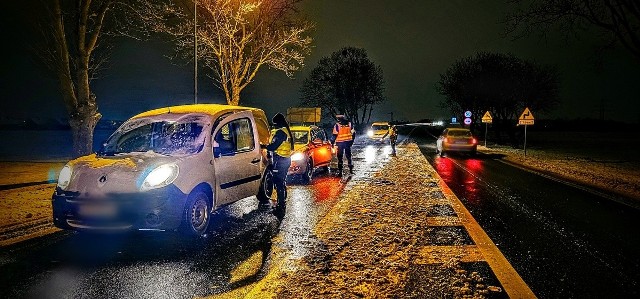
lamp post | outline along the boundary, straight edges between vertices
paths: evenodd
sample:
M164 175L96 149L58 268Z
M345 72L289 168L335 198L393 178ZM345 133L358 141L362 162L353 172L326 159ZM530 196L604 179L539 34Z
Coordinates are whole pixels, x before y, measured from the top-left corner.
M198 104L197 92L198 94L198 59L197 54L198 56L197 49L198 46L197 41L197 0L194 0L194 104Z

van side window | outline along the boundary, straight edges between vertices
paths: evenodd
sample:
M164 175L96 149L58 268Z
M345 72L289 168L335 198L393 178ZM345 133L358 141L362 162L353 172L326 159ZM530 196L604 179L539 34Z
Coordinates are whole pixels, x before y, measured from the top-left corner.
M219 130L214 139L220 148L221 154L229 154L237 152L252 151L255 147L253 132L250 120L245 118L232 121L226 124Z

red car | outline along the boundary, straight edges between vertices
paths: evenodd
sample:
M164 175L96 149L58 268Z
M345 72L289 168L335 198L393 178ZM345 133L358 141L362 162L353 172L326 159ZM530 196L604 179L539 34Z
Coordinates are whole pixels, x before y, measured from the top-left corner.
M291 165L287 175L297 176L304 183L309 183L317 168L321 168L328 172L333 156L331 144L323 130L315 125L307 126L294 126L290 126L294 141L294 151L291 156Z

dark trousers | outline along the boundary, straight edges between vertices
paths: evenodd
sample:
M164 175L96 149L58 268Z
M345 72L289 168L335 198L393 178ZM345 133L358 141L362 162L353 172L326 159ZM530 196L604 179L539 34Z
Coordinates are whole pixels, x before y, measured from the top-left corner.
M338 169L340 172L343 168L343 156L346 156L347 160L348 166L351 170L353 167L352 158L351 147L353 143L353 141L347 141L343 142L338 142L336 143L337 147L337 151Z
M396 153L396 146L397 136L391 136L390 139L390 144L392 148L392 154L395 155Z
M287 195L286 184L287 173L290 166L291 162L290 158L286 158L275 154L273 156L274 167L273 171L274 177L274 183L278 199L278 204L284 203L286 199Z

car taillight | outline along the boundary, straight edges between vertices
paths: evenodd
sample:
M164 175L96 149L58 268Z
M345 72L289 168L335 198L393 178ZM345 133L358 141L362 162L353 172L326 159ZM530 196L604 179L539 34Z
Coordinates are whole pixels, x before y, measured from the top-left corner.
M471 144L476 144L477 142L478 141L474 138L471 138L470 142L471 140Z
M448 143L452 142L451 141L450 138L446 137L448 138L445 138L445 142Z

